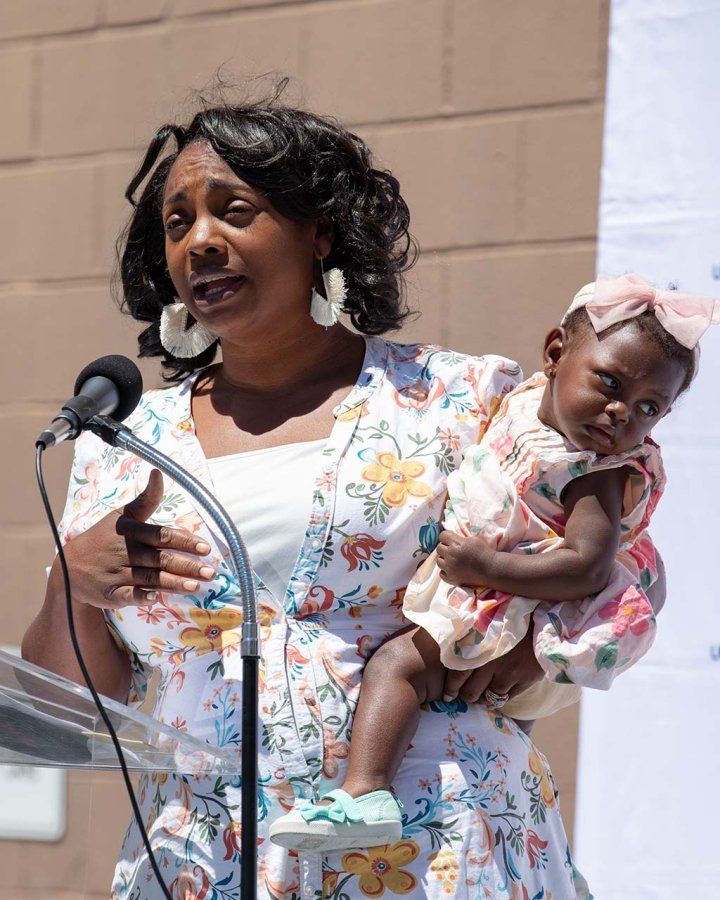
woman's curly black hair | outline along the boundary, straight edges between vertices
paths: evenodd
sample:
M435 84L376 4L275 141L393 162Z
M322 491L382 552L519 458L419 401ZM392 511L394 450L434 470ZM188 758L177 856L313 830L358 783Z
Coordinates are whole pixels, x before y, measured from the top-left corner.
M167 353L159 341L159 323L163 306L177 300L165 261L162 209L164 187L171 167L180 152L192 142L206 141L240 178L265 195L280 214L300 222L326 217L332 222L334 237L326 268L339 267L343 271L348 291L344 307L357 331L373 336L398 328L409 313L401 295L402 273L415 262L416 245L409 233L409 210L401 195L398 180L388 172L374 168L370 152L362 140L332 120L301 110L279 105L275 98L270 101L237 106L225 105L202 109L187 126L166 124L157 131L125 193L135 212L118 242L124 310L138 320L151 323L138 337L139 357L161 356L166 381L176 381L214 361L217 343L192 359L178 359ZM159 159L171 137L176 145L175 151ZM138 200L134 194L150 174Z

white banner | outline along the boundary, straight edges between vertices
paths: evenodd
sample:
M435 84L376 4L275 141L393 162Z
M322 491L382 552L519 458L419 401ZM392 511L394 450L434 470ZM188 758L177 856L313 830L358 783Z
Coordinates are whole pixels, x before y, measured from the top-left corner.
M587 691L582 704L575 845L577 861L598 900L713 900L720 896L720 610L715 563L720 554L715 523L720 504L720 327L715 326L703 340L700 374L690 391L653 433L662 447L670 483L650 529L668 569L668 602L658 621L658 636L652 652L635 669L620 677L609 694ZM597 272L608 275L636 271L660 286L720 296L720 0L614 0L612 8Z

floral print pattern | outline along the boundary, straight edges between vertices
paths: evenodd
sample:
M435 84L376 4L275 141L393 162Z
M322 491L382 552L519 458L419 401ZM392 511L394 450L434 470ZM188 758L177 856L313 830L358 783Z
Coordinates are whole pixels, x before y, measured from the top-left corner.
M394 846L323 857L285 851L268 841L268 824L300 800L313 798L342 784L352 723L365 660L381 641L404 624L401 608L404 591L415 570L435 546L445 499L447 476L461 463L461 448L474 444L503 397L521 378L517 365L498 357L472 358L433 346L395 344L368 337L362 372L346 399L335 409L335 425L318 459L310 519L284 598L275 596L257 579L262 646L259 694L259 894L262 900L362 900L367 897L445 898L451 882L457 898L586 897L585 884L573 869L549 770L537 775L528 761L533 745L511 719L459 702L428 705L393 787L404 806L404 835ZM143 700L151 674L159 675L154 716L167 723L180 722L195 736L239 754L242 675L238 643L241 604L223 538L180 489L166 482L166 493L151 522L182 525L210 543L217 576L190 596L160 592L154 604L107 612L107 620L128 650L133 674L130 703ZM143 778L137 790L153 846L174 898L240 900L240 772L235 776ZM150 467L84 433L78 441L62 530L67 541L137 495L147 479ZM127 424L143 439L175 458L212 490L212 479L190 416L194 375L178 385L146 393ZM113 900L156 900L160 897L135 826L131 822L113 880Z
M466 449L461 466L448 477L447 528L465 536L480 535L489 546L501 551L526 555L553 552L565 535L565 516L561 496L572 480L592 472L623 468L629 473L624 497L617 557L605 588L580 602L542 602L483 587L473 589L444 583L432 555L412 579L404 596L405 615L430 633L438 642L444 664L453 670L479 667L511 650L534 624L536 654L548 677L525 694L513 698L506 712L530 720L576 700L578 691L567 689L570 684L607 690L615 676L640 659L651 645L655 632L655 615L643 590L654 580L654 552L645 531L666 482L659 448L650 439L620 455L604 456L577 449L555 430L541 423L537 412L548 380L539 372L508 394L478 444Z

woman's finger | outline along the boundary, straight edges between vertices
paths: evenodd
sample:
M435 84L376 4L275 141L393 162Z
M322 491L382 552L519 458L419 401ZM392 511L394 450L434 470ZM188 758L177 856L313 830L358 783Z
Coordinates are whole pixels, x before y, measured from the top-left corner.
M472 671L469 677L459 691L459 697L469 703L477 702L481 698L492 679L494 672L494 665L491 663Z
M211 549L207 542L197 538L194 534L184 530L150 524L138 521L129 516L121 515L117 521L116 528L117 533L138 543L157 548L166 548L199 555L207 555Z
M114 588L109 591L108 596L101 601L92 604L101 608L110 609L120 609L131 606L148 606L155 602L157 595L157 591L146 591L140 588L129 585L122 585Z
M163 475L158 469L152 468L147 485L139 495L124 507L124 516L140 521L146 521L161 503L163 495Z
M445 675L443 694L442 699L447 702L455 699L460 689L471 675L474 670L455 670L447 669Z
M193 593L198 590L200 583L197 579L173 575L155 568L132 567L129 571L128 576L132 586L144 589L157 589L173 593L184 594Z
M130 567L138 567L163 571L172 575L198 579L202 581L208 581L213 579L216 573L214 568L205 562L194 557L167 550L158 550L143 544L137 544L133 542L128 548L128 554Z
M501 697L506 695L511 696L515 687L518 682L517 675L513 672L506 669L495 673L486 686L485 690L488 690Z

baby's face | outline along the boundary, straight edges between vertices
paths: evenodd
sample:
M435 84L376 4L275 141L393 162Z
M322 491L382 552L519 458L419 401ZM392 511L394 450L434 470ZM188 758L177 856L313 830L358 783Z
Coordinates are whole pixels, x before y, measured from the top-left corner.
M554 376L540 412L545 413L547 423L554 427L579 449L591 450L602 455L612 455L626 451L642 442L654 426L669 410L683 382L684 370L681 363L669 359L652 339L642 333L635 325L630 325L606 335L598 335L590 328L574 335L565 343L554 366Z

